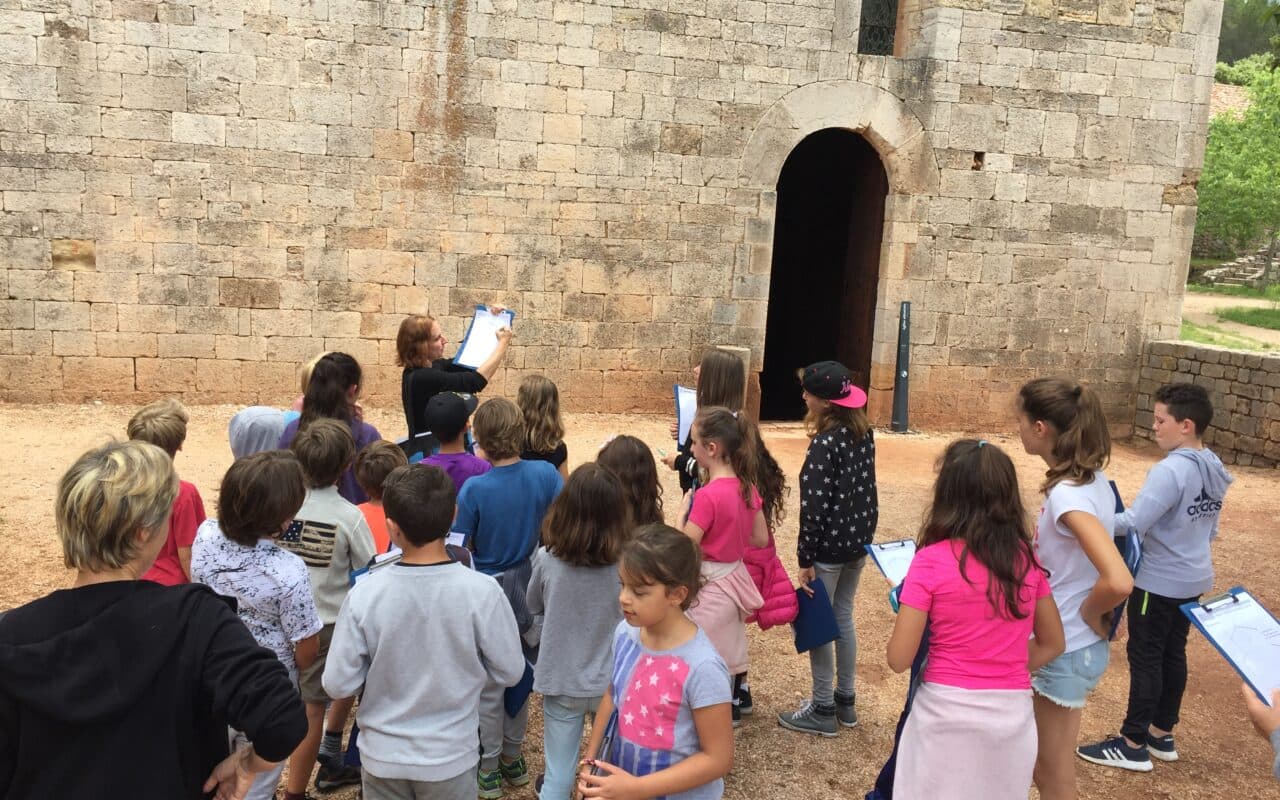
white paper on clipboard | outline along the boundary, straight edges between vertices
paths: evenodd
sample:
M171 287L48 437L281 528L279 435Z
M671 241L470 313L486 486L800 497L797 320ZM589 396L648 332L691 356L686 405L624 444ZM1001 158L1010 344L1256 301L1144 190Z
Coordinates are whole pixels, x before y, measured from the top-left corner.
M678 444L682 446L688 439L693 420L697 411L697 395L695 389L680 385L674 385L674 391L678 430Z
M916 551L916 544L913 540L905 539L891 542L869 544L865 546L878 567L888 580L891 586L898 586L904 581Z
M1280 687L1280 622L1246 590L1236 587L1225 595L1202 602L1187 603L1181 607L1183 611L1265 702L1270 706L1272 692Z
M476 310L463 341L454 360L455 364L473 369L477 368L489 358L498 347L497 332L503 328L513 328L514 312L508 309L496 314L492 312L484 305L477 305Z

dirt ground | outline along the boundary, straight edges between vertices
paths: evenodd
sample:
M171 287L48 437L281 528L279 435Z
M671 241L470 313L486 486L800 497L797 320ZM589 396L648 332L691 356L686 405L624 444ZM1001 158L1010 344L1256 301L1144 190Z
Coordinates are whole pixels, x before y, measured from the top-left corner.
M1242 297L1196 293L1188 291L1184 297L1183 308L1183 320L1203 327L1214 326L1228 333L1248 337L1262 343L1268 350L1280 350L1280 331L1240 323L1218 318L1215 313L1220 309L1233 307L1266 308L1272 307L1276 304L1262 298Z
M862 798L889 750L907 679L888 670L883 651L893 622L884 581L869 567L857 598L859 726L831 740L784 732L775 722L776 713L794 708L809 691L808 659L795 653L788 632L750 630L755 713L737 733L736 765L727 783L727 798ZM78 454L111 436L120 436L134 408L96 405L30 406L0 405L0 427L8 456L0 467L0 544L7 569L0 571L0 609L18 605L70 584L53 531L52 508L56 480ZM1269 776L1270 750L1253 732L1244 715L1236 673L1193 631L1189 648L1192 675L1178 732L1181 762L1157 765L1153 774L1135 775L1078 763L1081 798L1139 797L1173 800L1280 797L1280 791ZM1271 608L1280 612L1280 543L1275 534L1280 512L1280 471L1232 468L1237 479L1224 504L1216 558L1219 589L1243 583ZM877 467L881 516L877 540L914 536L931 485L934 463L951 435L896 435L879 431ZM231 460L225 425L235 409L227 406L193 407L188 441L176 460L180 475L199 486L209 512L214 512L219 479ZM590 459L608 435L626 431L667 450L671 447L664 418L579 414L567 416L570 465ZM1127 673L1122 646L1112 649L1112 665L1085 713L1081 740L1095 740L1118 729L1125 708ZM1130 501L1158 451L1121 444L1116 447L1109 473ZM771 425L766 428L766 440L794 485L808 443L798 425ZM986 438L1004 447L1017 462L1028 507L1039 507L1035 489L1044 467L1022 453L1015 436L1008 431L987 433ZM793 571L797 501L793 492L788 504L788 521L777 537L784 563ZM536 702L526 750L532 772L541 772L540 717ZM404 423L397 410L369 410L369 420L393 437ZM678 506L678 486L672 473L663 473L669 517ZM509 798L533 798L530 788L507 793ZM336 798L355 797L354 790L330 795Z

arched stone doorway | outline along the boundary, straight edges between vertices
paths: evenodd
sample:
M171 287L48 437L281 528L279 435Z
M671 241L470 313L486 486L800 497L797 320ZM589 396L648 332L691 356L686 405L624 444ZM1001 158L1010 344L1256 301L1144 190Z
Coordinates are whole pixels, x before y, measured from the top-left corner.
M788 156L778 180L768 316L761 376L761 418L767 420L800 419L805 411L796 384L795 368L820 360L835 359L852 369L855 384L866 388L869 384L885 201L888 191L887 175L876 150L856 132L834 127L807 136Z
M781 319L803 327L802 310L773 302L772 281L777 275L774 252L780 209L779 183L787 160L811 135L838 129L823 136L851 136L873 149L888 186L883 206L878 268L867 292L855 296L870 303L873 312L863 317L870 334L868 377L870 400L868 412L874 421L887 421L891 402L897 304L906 297L906 265L917 242L918 225L929 198L938 192L940 173L928 132L907 105L893 93L858 80L823 81L799 87L776 101L760 119L742 155L741 187L761 190L760 214L747 221L746 238L751 252L744 281L763 274L771 276L766 328L754 351L752 370L765 370L767 332ZM791 410L785 417L796 418L801 412L794 370L805 363L802 354L778 356L790 372L780 403ZM747 404L760 407L760 383L753 385ZM832 349L824 358L851 358Z

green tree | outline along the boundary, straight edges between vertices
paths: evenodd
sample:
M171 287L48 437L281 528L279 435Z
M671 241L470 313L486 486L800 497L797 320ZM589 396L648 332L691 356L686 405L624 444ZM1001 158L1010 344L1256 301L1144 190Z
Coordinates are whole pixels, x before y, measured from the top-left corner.
M1199 185L1199 210L1197 227L1201 231L1233 243L1242 249L1264 238L1274 244L1280 225L1280 140L1280 71L1266 71L1259 74L1249 88L1252 102L1240 117L1223 113L1210 122L1204 167Z
M1254 54L1266 52L1273 49L1272 37L1277 33L1276 28L1268 23L1268 17L1277 7L1277 0L1225 0L1219 40L1218 61L1230 63Z

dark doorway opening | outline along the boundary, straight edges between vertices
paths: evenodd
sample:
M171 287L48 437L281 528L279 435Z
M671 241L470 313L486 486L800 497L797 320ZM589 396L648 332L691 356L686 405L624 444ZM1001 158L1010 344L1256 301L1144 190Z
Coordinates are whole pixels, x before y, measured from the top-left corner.
M765 420L797 420L805 414L795 371L811 362L832 359L845 364L854 374L854 382L865 389L869 380L878 276L888 179L877 151L859 134L843 129L825 129L803 139L787 158L778 181L776 216L761 389L761 418Z

